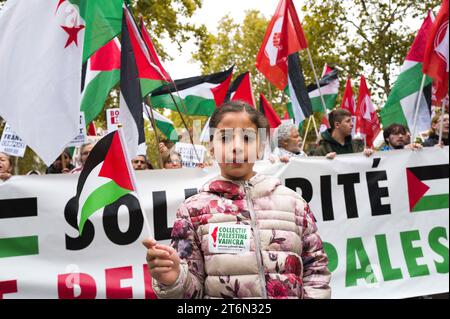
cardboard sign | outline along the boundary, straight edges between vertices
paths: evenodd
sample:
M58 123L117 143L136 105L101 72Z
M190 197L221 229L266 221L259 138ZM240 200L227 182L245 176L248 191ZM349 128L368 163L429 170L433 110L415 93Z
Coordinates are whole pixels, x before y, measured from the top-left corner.
M200 145L195 145L195 152L192 144L184 143L176 143L175 148L176 152L180 153L182 160L182 166L190 168L195 167L199 164L204 162L205 155L207 150L204 146ZM198 154L198 159L197 157Z
M86 127L84 112L80 112L78 134L67 146L70 147L79 147L86 143L87 138Z
M112 109L108 109L106 110L107 124L108 133L110 133L117 130L118 129L119 119L120 109L118 108L114 108Z
M8 124L6 124L0 142L0 152L13 156L19 157L23 157L26 149L26 145L21 139L11 128Z

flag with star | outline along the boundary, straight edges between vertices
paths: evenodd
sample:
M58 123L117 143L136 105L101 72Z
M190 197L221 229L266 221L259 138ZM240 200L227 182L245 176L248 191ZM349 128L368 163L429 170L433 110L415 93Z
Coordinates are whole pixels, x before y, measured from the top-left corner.
M80 15L78 7L71 1L49 0L10 0L3 6L0 16L0 116L8 122L22 139L49 165L59 156L65 147L78 133L80 102L81 68L84 38L86 23Z
M80 14L85 23L85 32L83 56L83 64L96 52L121 32L124 0L97 0L93 1L89 0L59 0L58 6L69 1L69 2L78 6Z

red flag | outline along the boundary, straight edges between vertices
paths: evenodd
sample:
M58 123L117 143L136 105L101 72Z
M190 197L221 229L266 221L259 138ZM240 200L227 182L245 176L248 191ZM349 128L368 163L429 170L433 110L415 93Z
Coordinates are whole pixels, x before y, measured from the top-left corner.
M348 78L341 106L342 109L348 110L354 117L356 114L355 102L353 90L351 84L351 80L352 79Z
M375 139L381 131L379 119L376 113L375 108L371 100L370 93L366 83L365 77L361 76L360 90L358 99L356 117L357 117L356 124L356 129L361 135L365 136L366 142L368 147L373 147L373 143Z
M270 82L281 90L284 90L288 84L288 75L287 60L289 55L304 49L308 47L307 41L303 32L302 27L292 0L280 0L275 13L267 29L264 40L256 59L256 67Z
M271 128L277 128L280 124L281 126L281 121L277 114L276 113L273 108L262 93L260 95L260 109L267 119Z
M323 115L322 118L320 125L319 132L321 133L325 131L330 128L330 124L328 119L326 115Z
M251 83L251 77L250 72L245 72L247 73L242 74L235 80L230 88L229 93L232 101L236 101L239 100L245 102L250 105L254 108L256 107L256 103L255 103L253 91ZM234 94L231 98L231 96L234 92Z
M92 122L90 122L88 129L88 136L95 136L97 135L96 133L96 129L95 124L92 120Z
M439 102L447 95L448 91L449 61L449 0L443 0L440 10L434 22L429 35L425 51L423 66L423 73L426 74L434 79L436 86L436 100Z

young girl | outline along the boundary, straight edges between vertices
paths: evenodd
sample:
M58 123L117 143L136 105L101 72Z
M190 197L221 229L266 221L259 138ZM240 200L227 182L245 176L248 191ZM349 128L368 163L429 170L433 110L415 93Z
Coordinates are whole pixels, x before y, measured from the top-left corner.
M278 179L268 176L257 175L253 170L254 160L262 155L264 148L262 136L269 127L263 115L245 103L239 102L228 102L213 114L210 121L210 127L215 129L212 139L212 151L220 166L221 175L204 186L198 194L186 200L179 209L172 233L172 246L159 245L152 238L143 242L147 249L148 267L153 279L153 288L159 298L183 299L198 298L329 298L331 293L329 288L330 274L327 268L328 260L317 232L314 217L305 201L295 192L281 185Z

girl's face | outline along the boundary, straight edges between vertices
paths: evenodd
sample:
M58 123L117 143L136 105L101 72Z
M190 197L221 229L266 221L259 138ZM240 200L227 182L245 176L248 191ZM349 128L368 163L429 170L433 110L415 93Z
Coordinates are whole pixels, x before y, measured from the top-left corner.
M0 153L0 173L11 173L12 169L10 162L9 156L3 153Z
M254 175L253 171L253 167L259 152L259 136L257 127L250 119L246 112L231 112L225 114L215 129L212 147L212 152L220 167L222 176L228 179L235 180L248 180Z

